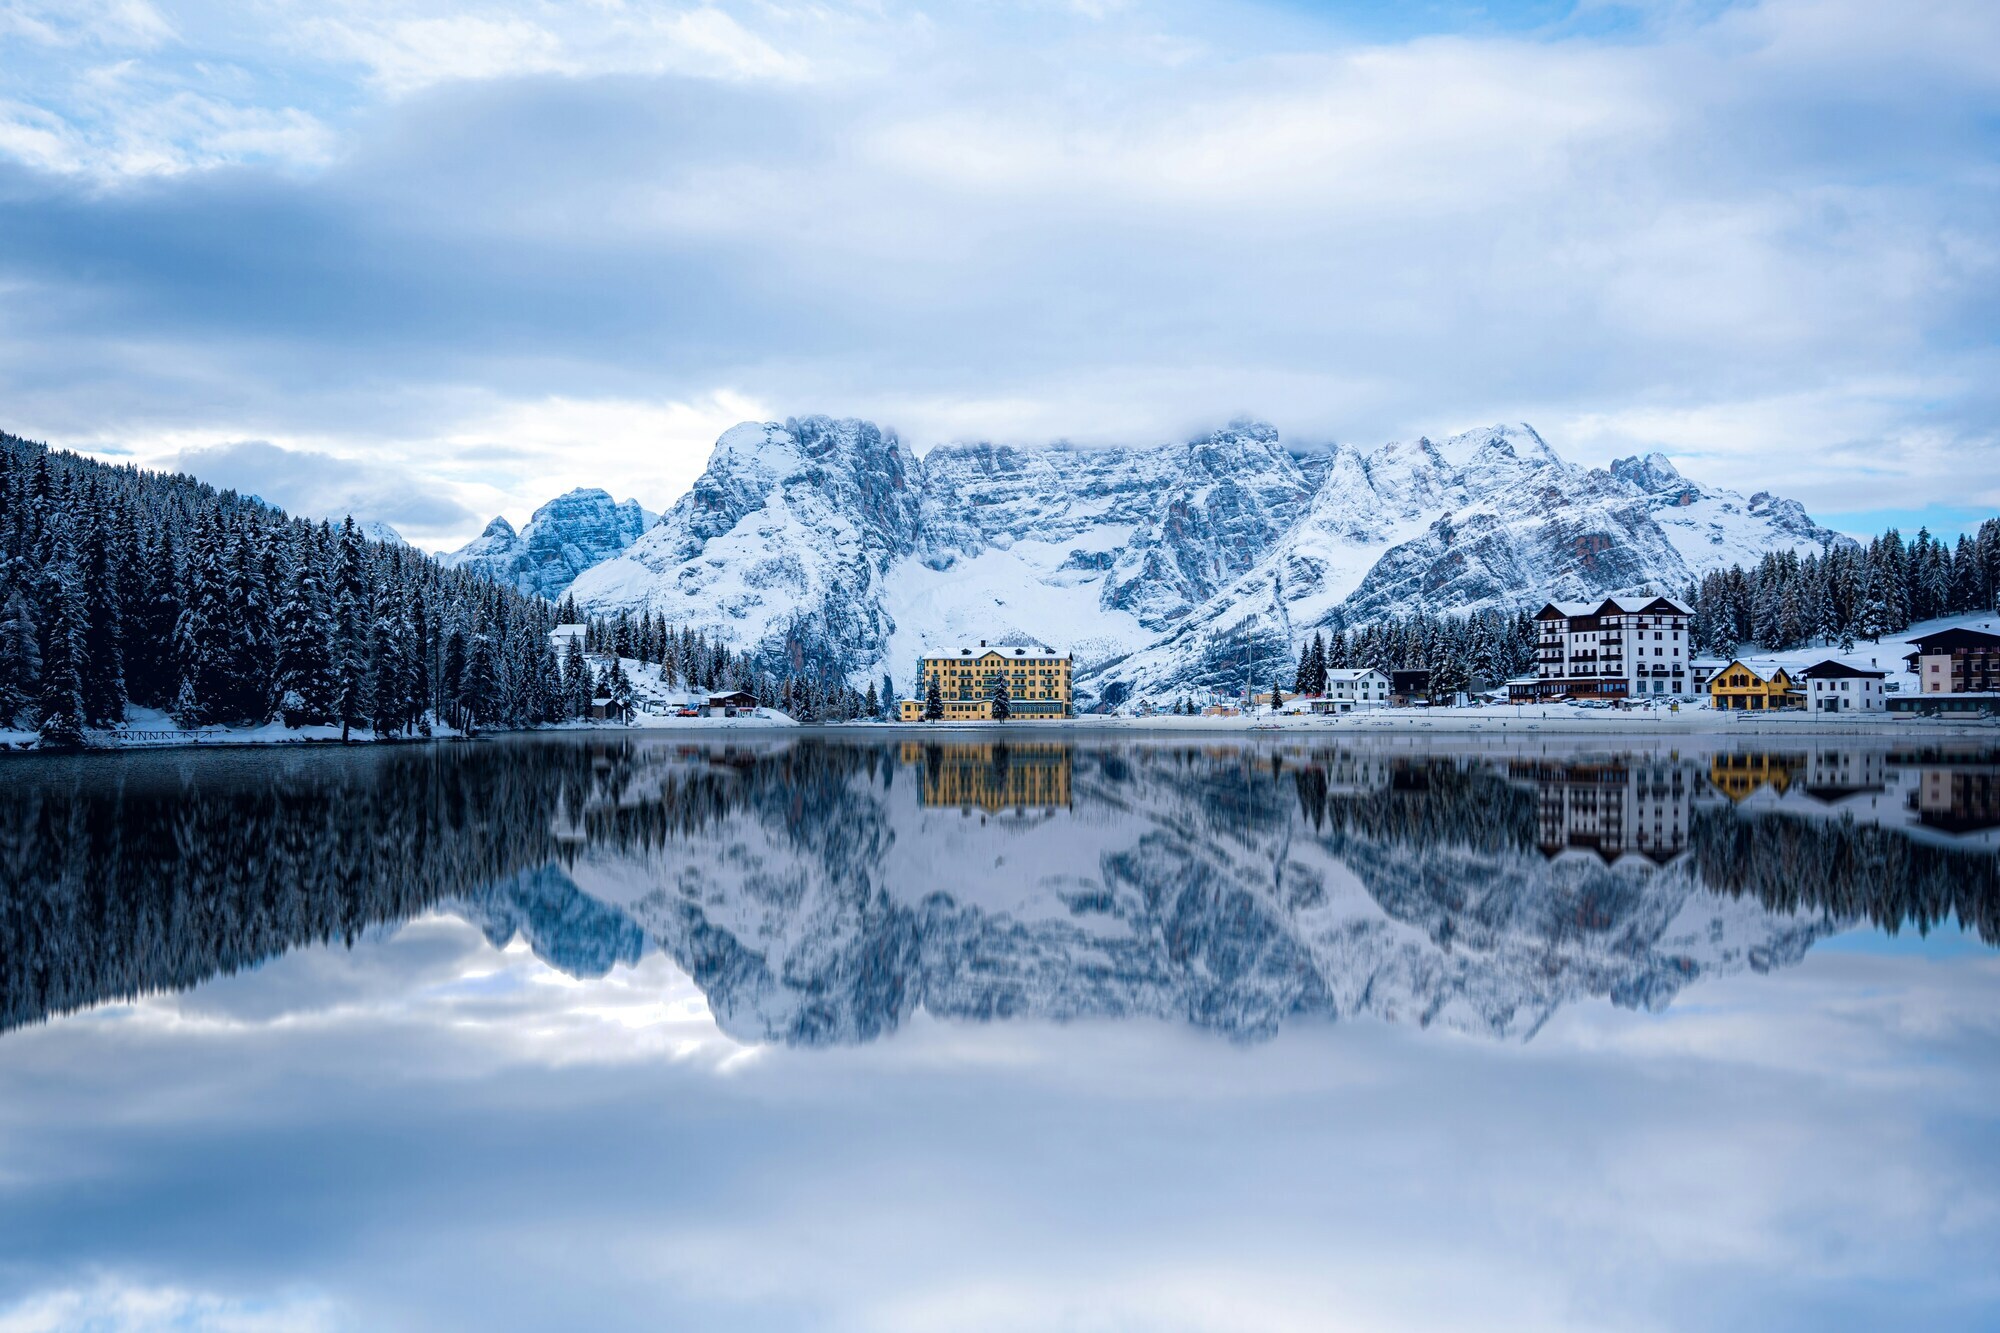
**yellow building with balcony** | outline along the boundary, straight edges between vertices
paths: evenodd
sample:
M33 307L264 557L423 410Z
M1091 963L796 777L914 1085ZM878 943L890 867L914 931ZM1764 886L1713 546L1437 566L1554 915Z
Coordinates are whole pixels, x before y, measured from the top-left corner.
M1071 714L1073 662L1070 655L1046 647L992 646L982 639L977 646L919 659L916 697L899 701L899 720L921 721L933 681L937 683L946 722L993 720L993 694L996 683L1006 682L1009 720L1041 720L1065 718Z
M1707 683L1712 707L1724 710L1764 710L1804 706L1805 695L1783 667L1767 663L1755 663L1736 658L1714 673Z

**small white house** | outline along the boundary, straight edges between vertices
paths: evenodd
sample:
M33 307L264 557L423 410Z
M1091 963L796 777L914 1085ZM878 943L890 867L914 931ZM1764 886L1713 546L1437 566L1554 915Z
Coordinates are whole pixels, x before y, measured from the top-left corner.
M1858 711L1882 711L1885 707L1885 671L1852 666L1830 658L1804 670L1796 676L1806 684L1806 707L1811 714Z
M1380 707L1387 703L1390 683L1388 677L1377 669L1328 669L1325 693L1310 702L1310 711L1316 714L1345 713L1363 707Z
M568 623L555 626L550 632L551 647L559 658L566 652L571 641L575 641L579 647L583 646L586 638L588 626L581 623Z

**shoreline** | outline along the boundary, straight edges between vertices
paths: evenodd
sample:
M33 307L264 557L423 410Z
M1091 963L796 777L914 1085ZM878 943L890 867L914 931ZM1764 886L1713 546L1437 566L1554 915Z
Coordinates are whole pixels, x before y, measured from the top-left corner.
M196 732L164 729L97 735L81 750L43 751L29 732L0 733L0 754L102 754L179 749L260 748L338 748L475 741L489 738L583 733L625 735L668 733L688 737L716 734L808 732L821 735L874 735L903 740L939 735L963 738L1109 736L1351 738L1429 735L1775 738L1833 737L1885 741L1932 738L2000 738L2000 719L1941 719L1882 714L1836 720L1791 713L1752 715L1694 708L1677 714L1616 712L1604 716L1552 706L1523 706L1519 711L1491 709L1389 710L1334 716L1128 718L1096 715L1058 720L921 722L859 721L801 724L787 718L687 719L647 716L632 724L570 723L547 727L485 730L471 737L445 732L431 736L381 737L359 732L343 743L334 728L285 729L280 726Z

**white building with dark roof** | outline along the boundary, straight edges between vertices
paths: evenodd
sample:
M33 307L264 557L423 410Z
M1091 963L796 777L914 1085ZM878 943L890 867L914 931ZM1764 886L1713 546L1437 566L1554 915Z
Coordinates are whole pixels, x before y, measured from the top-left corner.
M1549 603L1536 615L1536 679L1532 688L1533 697L1624 698L1687 696L1698 690L1690 674L1692 648L1689 639L1690 609L1673 598L1655 597L1609 597L1595 602Z
M1804 682L1806 689L1806 708L1812 713L1867 711L1884 711L1886 702L1886 672L1828 659L1796 673L1794 678Z

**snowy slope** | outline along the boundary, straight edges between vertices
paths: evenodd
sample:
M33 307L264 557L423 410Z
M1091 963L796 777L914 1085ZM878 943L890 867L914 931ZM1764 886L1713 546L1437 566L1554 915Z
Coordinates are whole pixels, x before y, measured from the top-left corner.
M725 432L695 487L661 517L660 522L622 554L583 573L570 588L581 604L595 611L664 611L672 622L702 628L795 665L835 651L846 670L871 668L883 659L893 627L882 610L882 582L892 564L915 553L920 499L917 461L895 436L865 422L814 417L784 423L744 424Z
M1754 562L1767 549L1811 549L1845 539L1815 525L1793 501L1699 487L1657 454L1591 470L1565 462L1530 426L1501 426L1378 447L1291 446L1269 425L1243 421L1181 443L1096 449L945 444L919 460L894 436L867 422L821 418L737 426L722 436L701 479L645 536L579 575L570 590L598 612L645 609L711 631L781 667L822 666L859 684L885 671L907 688L918 655L982 639L1021 638L1075 652L1080 686L1103 699L1240 679L1260 661L1291 657L1303 632L1397 615L1522 608L1547 600L1677 588L1717 565ZM506 532L488 532L497 554L510 550Z

